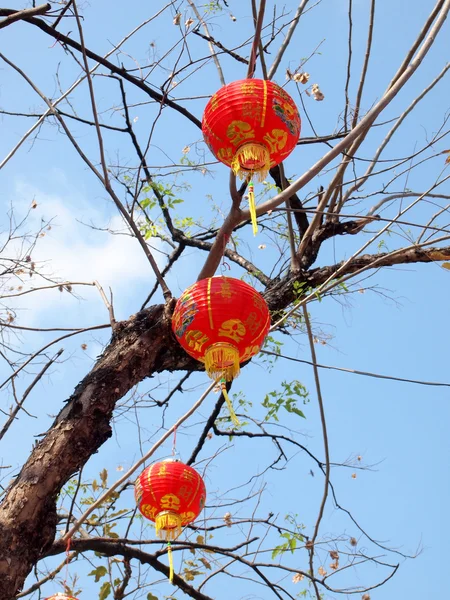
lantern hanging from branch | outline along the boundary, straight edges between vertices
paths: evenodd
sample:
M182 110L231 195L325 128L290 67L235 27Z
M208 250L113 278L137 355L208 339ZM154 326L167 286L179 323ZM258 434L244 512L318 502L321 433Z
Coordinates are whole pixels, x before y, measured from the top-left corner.
M240 364L258 353L270 327L270 314L266 303L260 294L251 286L240 280L227 277L204 278L185 290L177 302L172 319L172 328L179 342L188 354L205 364L206 371L211 378L221 380L222 389L234 423L238 423L226 391L225 381L230 381L239 374Z
M135 497L138 508L143 516L155 523L156 535L168 542L168 550L170 570L170 581L173 582L173 563L170 542L176 539L180 535L182 528L196 519L204 507L206 498L206 491L204 481L195 469L173 458L152 464L140 474L135 483Z
M202 129L205 141L216 158L226 165L231 167L235 174L249 181L249 203L254 233L256 228L256 218L252 177L262 182L266 177L270 168L282 162L294 149L300 136L301 122L297 108L293 100L285 90L271 81L258 79L244 79L228 84L216 92L209 101L205 109L202 122Z

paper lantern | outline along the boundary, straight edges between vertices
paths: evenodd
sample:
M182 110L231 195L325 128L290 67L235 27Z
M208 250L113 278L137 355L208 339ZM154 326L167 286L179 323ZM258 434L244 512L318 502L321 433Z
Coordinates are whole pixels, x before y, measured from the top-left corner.
M172 321L172 328L179 342L188 354L205 364L206 371L211 378L230 381L239 374L240 364L258 353L270 327L270 314L266 303L260 294L248 284L240 280L227 277L204 278L186 289L175 305Z
M254 176L261 181L265 179L270 168L282 162L294 149L300 136L301 122L297 108L292 98L281 87L269 80L251 79L244 79L226 85L213 95L205 109L202 122L202 129L205 141L213 154L219 161L232 168L234 172L242 178Z
M196 519L204 507L206 496L205 484L195 469L179 461L169 459L150 465L140 474L135 483L135 499L140 512L147 518L155 523L156 532L159 537L168 541L176 539L180 534L183 527Z

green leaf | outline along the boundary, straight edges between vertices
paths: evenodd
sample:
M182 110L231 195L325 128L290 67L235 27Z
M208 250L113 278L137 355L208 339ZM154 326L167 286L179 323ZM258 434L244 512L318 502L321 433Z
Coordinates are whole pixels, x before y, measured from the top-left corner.
M148 593L147 596L147 600L158 600L158 598L154 595L152 593Z
M99 581L101 577L105 576L108 572L106 567L104 566L99 566L88 574L90 576L95 576L95 582Z
M106 469L104 469L100 472L100 476L103 490L104 489L106 489L107 485L107 483L108 473Z
M108 582L106 582L101 586L99 596L99 600L104 600L110 595L111 591L111 584Z
M450 270L450 262L443 262L441 266L446 269Z

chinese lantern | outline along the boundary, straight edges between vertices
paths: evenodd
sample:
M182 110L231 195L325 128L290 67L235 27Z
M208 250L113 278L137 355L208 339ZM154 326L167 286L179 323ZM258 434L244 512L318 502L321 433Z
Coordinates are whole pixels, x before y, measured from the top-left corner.
M256 218L252 176L262 182L266 177L270 168L282 162L294 149L300 136L301 122L297 108L292 98L281 87L269 80L245 79L234 82L223 87L212 96L205 109L202 122L202 129L205 141L213 154L219 161L232 168L235 174L250 181L249 190L249 201L254 233L256 228Z
M251 286L240 280L227 277L204 278L186 289L177 302L172 319L172 328L180 344L189 355L204 363L208 375L214 379L221 379L222 389L234 422L238 424L226 391L225 381L230 381L239 374L240 364L258 353L270 327L270 314L266 303L260 294Z
M168 542L168 549L170 568L170 581L173 581L173 565L170 541L176 539L182 531L182 527L194 521L205 506L206 492L204 481L194 468L172 458L152 464L140 474L135 483L135 497L138 508L143 516L154 522L157 535Z
M77 600L76 598L60 592L57 593L45 599L46 600Z

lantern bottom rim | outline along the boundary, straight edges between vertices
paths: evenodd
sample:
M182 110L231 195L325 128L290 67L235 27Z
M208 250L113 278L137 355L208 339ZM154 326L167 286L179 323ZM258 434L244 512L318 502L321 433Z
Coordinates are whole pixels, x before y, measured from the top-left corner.
M181 516L173 511L168 510L157 513L155 520L155 526L156 534L162 539L166 541L172 541L178 538L182 531L182 520Z
M267 177L271 164L271 160L269 150L264 144L253 142L247 142L238 148L232 160L231 167L234 173L242 179L249 175L259 181L263 181Z
M208 347L205 353L204 361L206 370L210 378L217 380L220 379L224 379L227 381L231 381L240 374L240 358L238 348L232 344L224 342L218 342Z

